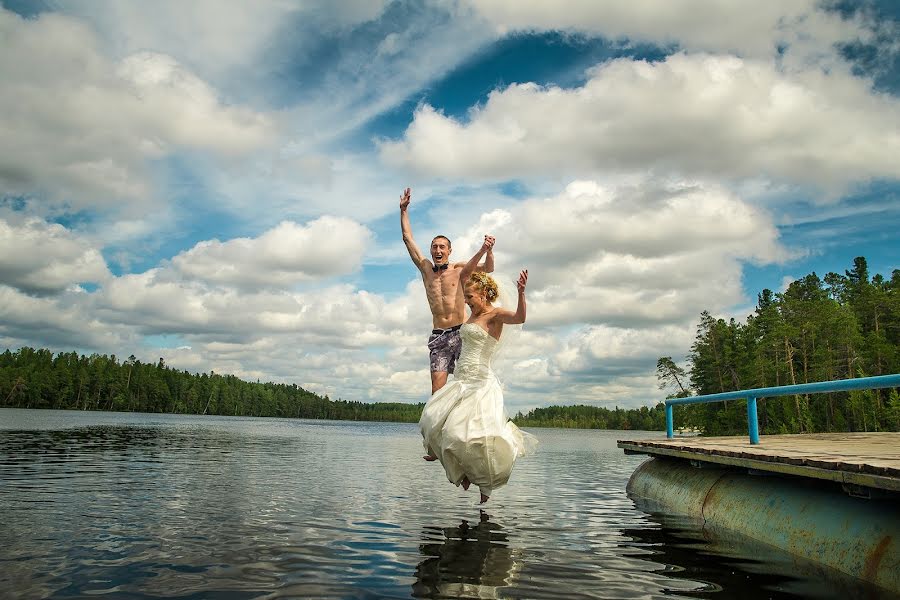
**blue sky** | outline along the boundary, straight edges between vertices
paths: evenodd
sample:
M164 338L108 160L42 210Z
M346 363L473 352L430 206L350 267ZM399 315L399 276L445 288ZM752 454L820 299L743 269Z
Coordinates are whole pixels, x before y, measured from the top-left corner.
M188 369L294 383L334 397L366 401L424 401L429 387L425 339L431 326L422 286L399 238L397 204L403 187L413 187L412 225L422 247L438 232L454 239L453 259L466 260L486 232L497 235L498 276L509 283L520 268L530 268L528 324L500 365L510 411L558 403L635 406L657 402L655 363L657 356L685 357L700 311L745 317L762 287L781 291L793 277L849 269L855 256L866 255L873 273L900 267L895 233L900 225L900 53L896 2L777 3L593 1L444 0L440 2L118 2L113 0L34 2L0 0L0 78L0 346L113 353Z

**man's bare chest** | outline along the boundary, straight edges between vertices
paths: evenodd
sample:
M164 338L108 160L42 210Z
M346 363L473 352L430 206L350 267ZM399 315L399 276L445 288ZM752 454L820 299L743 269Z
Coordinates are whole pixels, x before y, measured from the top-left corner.
M430 295L438 297L451 297L456 296L460 289L459 283L458 274L451 272L444 272L440 275L437 275L428 279L425 284L426 288Z

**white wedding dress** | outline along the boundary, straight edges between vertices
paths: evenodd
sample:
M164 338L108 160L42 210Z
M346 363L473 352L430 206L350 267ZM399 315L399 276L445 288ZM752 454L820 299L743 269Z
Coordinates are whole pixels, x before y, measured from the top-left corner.
M459 486L465 477L480 488L482 494L489 497L493 490L507 483L516 459L529 453L538 443L535 437L521 430L509 420L504 407L501 387L491 365L499 343L478 324L464 323L460 330L462 341L461 354L456 363L453 379L433 394L424 407L419 423L426 451L439 459L450 482Z

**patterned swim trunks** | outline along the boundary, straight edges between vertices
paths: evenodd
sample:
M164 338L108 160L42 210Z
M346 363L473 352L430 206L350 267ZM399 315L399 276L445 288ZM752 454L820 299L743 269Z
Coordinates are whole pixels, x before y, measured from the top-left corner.
M430 368L431 372L447 372L453 374L456 361L460 357L461 343L461 338L459 330L462 325L458 325L453 327L445 329L434 329L429 337L428 346L430 353Z

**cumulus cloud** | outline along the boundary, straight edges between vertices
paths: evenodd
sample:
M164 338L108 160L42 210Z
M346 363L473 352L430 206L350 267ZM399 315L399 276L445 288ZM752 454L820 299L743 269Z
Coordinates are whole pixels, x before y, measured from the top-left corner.
M105 319L117 323L129 323L147 334L189 334L213 336L220 340L252 339L268 334L298 334L308 344L341 347L364 347L390 341L391 326L400 327L382 297L342 285L321 288L306 292L256 291L243 292L237 288L211 287L201 282L173 280L170 272L163 269L152 269L144 273L119 277L97 292L93 300Z
M382 142L381 155L384 161L432 176L493 179L617 170L670 172L730 178L762 178L836 189L855 181L900 177L900 163L890 157L900 154L900 100L873 93L868 82L842 71L824 73L814 70L788 76L769 62L714 55L689 55L681 53L657 63L620 59L597 66L584 86L569 90L521 83L491 93L486 103L471 110L467 122L456 120L427 105L420 107L401 140Z
M473 248L484 232L498 235L497 260L509 280L517 267L530 267L528 323L520 333L508 339L497 365L512 413L553 402L630 406L658 399L650 373L658 355L675 355L687 347L699 309L717 310L744 300L740 280L742 261L772 262L785 256L769 217L719 186L700 182L662 183L649 179L628 186L606 187L591 181L575 182L555 197L531 199L507 209L485 213L478 225L459 238L458 245ZM411 278L402 294L391 299L344 283L299 290L249 285L252 272L266 280L317 273L303 250L332 242L335 217L301 226L287 222L256 238L199 246L148 271L111 278L94 291L65 291L65 297L37 300L5 287L1 335L21 340L48 339L64 348L92 346L124 356L135 352L135 341L146 335L175 337L179 348L142 350L145 361L162 356L170 366L299 384L332 397L372 401L424 401L428 388L426 337L431 323L420 280ZM209 276L218 266L234 261L238 268L226 276Z
M147 52L131 55L118 62L109 61L99 49L96 34L78 19L47 13L31 21L0 8L0 35L4 40L4 50L0 57L0 131L0 184L7 194L44 195L55 204L76 210L86 208L111 208L147 200L154 186L148 161L160 159L180 149L199 150L223 157L246 153L274 139L275 129L270 116L223 103L214 89L168 55Z
M648 365L653 365L659 356L679 355L685 352L693 340L695 329L689 325L667 325L650 329L632 329L602 325L585 327L567 338L563 349L554 357L553 366L568 377L591 380L595 382L608 380L610 376L643 374L648 372Z
M139 342L135 330L129 326L118 326L105 320L90 310L89 293L75 287L58 295L41 297L30 295L8 285L0 285L0 338L8 348L17 348L25 345L44 348L54 348L67 351L77 348L87 348L100 350L104 352L123 347L135 347Z
M768 214L744 201L720 185L701 182L662 183L650 180L627 187L605 187L590 181L574 182L556 197L530 199L513 208L486 214L459 242L470 247L485 233L495 233L497 263L511 270L529 267L529 324L542 327L581 323L630 327L683 322L694 319L701 309L723 309L742 300L741 270L745 260L761 264L784 261L791 253L779 243L777 230Z
M172 259L172 264L184 277L219 284L232 284L245 287L288 287L297 283L346 274L360 267L364 255L373 237L369 229L347 218L323 216L305 225L285 221L256 238L239 238L222 242L215 240L201 242L188 251L181 253Z
M0 285L11 286L27 293L43 295L60 293L72 285L103 282L112 277L99 250L63 226L31 218L17 225L0 218Z
M418 5L378 2L245 3L165 0L152 4L78 0L28 21L0 8L0 78L0 191L20 195L73 212L89 208L91 239L43 221L0 221L0 340L12 347L27 345L164 359L172 367L298 384L337 399L422 402L430 389L425 341L432 322L421 284L396 234L396 199L407 180L418 190L413 210L417 234L451 234L457 260L474 250L485 232L498 235L497 261L508 283L520 267L530 267L528 323L497 362L511 412L551 403L635 406L661 399L652 373L657 355L677 355L687 349L699 310L725 311L748 302L741 284L742 264L780 262L791 254L781 244L772 217L734 191L775 181L837 187L875 177L896 177L897 103L848 73L832 46L867 30L814 8L812 1L755 6L680 0L661 6L635 1L540 3L478 0ZM593 68L580 88L569 89L523 84L498 90L460 121L422 105L401 139L381 143L381 164L356 137L375 116L377 131L389 131L406 102L471 58L506 31L572 30L613 39L677 45L682 51L656 64L624 59ZM219 240L201 234L161 257L194 223L172 232L179 211L223 225L237 237ZM133 257L134 272L111 277L99 251ZM271 152L282 131L292 142ZM561 182L582 179L561 192Z
M464 0L468 5L502 32L513 30L570 30L595 34L615 40L623 39L667 45L674 44L691 51L732 52L742 56L774 56L788 48L808 59L817 55L833 55L833 44L865 36L868 32L858 20L842 19L838 14L822 11L822 3L817 0L802 0L749 4L737 1L673 0L661 3L650 0L607 0L601 3L590 0L565 0L554 2L503 0Z

